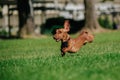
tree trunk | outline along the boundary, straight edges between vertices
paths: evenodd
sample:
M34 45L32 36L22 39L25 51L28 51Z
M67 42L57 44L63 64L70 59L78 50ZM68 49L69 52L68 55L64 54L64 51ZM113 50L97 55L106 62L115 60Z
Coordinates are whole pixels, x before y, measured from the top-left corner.
M22 37L34 34L34 27L33 14L33 7L31 7L31 0L17 0L17 3L19 15L19 27L18 36L21 37Z
M85 10L85 24L84 29L89 29L91 31L98 30L99 29L100 31L101 28L98 22L95 8L95 0L84 0Z

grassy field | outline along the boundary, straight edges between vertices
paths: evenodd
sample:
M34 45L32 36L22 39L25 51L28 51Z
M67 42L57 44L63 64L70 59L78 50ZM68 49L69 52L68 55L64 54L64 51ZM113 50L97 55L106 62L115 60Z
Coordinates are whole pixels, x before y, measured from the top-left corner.
M60 43L55 42L52 38L52 37L41 38L37 39L28 39L8 40L0 40L0 80L120 80L120 31L115 31L113 32L101 33L95 34L95 39L93 43L89 44L86 45L81 48L80 51L75 54L71 54L67 53L65 57L61 57L60 52Z

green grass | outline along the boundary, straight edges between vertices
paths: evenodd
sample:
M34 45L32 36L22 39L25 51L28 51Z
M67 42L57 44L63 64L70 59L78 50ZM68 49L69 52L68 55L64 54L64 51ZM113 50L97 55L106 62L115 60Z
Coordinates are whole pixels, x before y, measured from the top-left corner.
M95 35L95 39L93 43L89 44L86 45L81 48L80 51L75 54L71 54L67 53L65 57L61 57L60 52L60 43L55 42L51 37L42 38L38 39L28 39L8 40L0 40L0 80L120 80L120 31L113 31L115 32L100 33Z

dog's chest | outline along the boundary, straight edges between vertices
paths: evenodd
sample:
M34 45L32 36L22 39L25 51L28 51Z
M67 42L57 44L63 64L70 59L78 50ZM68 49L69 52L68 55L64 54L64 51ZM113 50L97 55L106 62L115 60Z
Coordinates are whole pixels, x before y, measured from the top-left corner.
M68 42L62 42L61 48L68 47Z

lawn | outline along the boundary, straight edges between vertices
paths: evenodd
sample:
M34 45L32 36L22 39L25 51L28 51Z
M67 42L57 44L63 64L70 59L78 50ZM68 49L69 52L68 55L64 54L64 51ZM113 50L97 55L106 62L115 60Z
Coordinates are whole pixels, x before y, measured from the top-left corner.
M120 80L120 31L112 31L114 32L99 33L95 34L95 39L93 43L89 44L86 45L81 48L80 51L75 54L71 54L67 53L64 57L61 57L60 52L60 43L55 42L52 38L53 37L48 37L36 39L24 39L4 40L0 40L0 80Z

